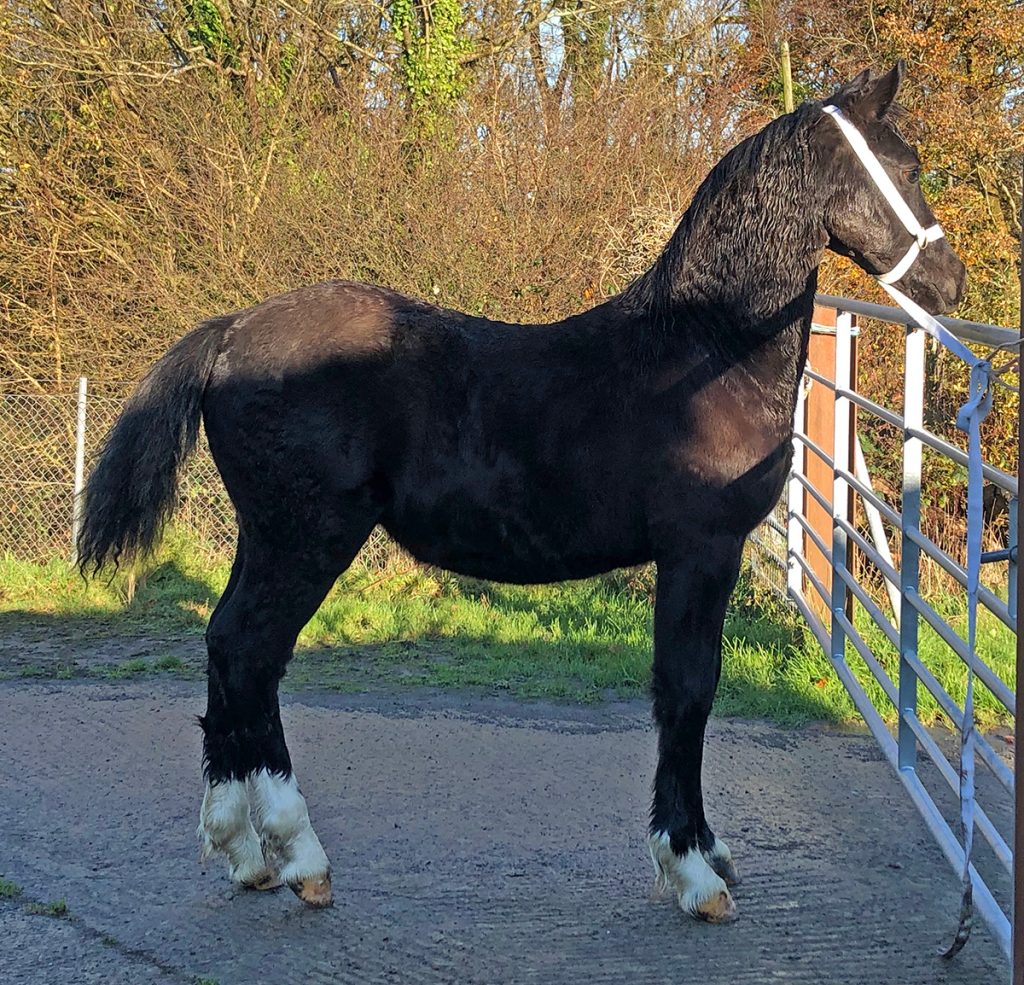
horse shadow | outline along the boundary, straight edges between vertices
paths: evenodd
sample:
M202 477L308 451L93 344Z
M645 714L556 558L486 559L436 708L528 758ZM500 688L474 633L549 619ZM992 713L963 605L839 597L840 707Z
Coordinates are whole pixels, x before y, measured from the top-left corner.
M102 585L101 590L76 593L78 572L63 572L51 576L42 568L32 602L0 610L0 678L29 678L126 677L154 670L174 670L189 674L197 673L206 663L202 635L218 593L202 580L185 572L176 560L161 561L137 577L119 573Z

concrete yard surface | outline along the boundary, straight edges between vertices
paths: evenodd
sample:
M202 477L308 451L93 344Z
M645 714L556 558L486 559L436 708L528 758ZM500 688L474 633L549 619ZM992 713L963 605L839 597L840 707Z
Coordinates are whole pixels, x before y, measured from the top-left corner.
M235 892L220 861L199 866L195 831L201 794L199 715L206 701L202 684L155 678L126 682L0 682L0 874L22 891L0 900L0 981L9 985L160 985L211 980L223 985L306 983L455 983L459 985L647 983L990 984L1009 980L1005 962L982 924L963 953L949 963L938 956L952 938L959 904L959 884L870 738L818 728L787 730L761 723L712 719L705 760L705 797L712 826L731 846L744 881L735 891L741 919L728 926L708 926L685 918L670 899L654 900L645 829L656 741L645 702L584 707L509 701L455 693L301 694L286 698L283 715L299 782L334 868L335 907L324 912L309 911L289 892ZM66 916L31 912L65 900Z

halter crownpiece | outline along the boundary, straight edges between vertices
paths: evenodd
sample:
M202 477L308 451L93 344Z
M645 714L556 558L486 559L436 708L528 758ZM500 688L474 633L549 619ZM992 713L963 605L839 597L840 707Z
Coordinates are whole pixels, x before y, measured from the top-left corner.
M821 108L834 120L882 194L914 240L901 260L888 273L876 275L877 280L885 286L894 284L905 275L927 244L944 237L941 225L937 223L927 229L923 227L899 192L858 129L846 118L837 106L826 105Z

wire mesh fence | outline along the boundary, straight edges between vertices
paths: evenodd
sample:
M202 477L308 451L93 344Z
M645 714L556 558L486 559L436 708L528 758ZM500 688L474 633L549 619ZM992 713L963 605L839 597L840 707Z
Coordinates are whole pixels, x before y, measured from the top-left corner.
M752 573L758 585L779 599L788 601L787 588L787 535L786 531L787 513L784 497L763 522L750 535L747 543L746 556Z
M55 558L72 558L75 496L75 468L79 391L77 379L73 384L51 384L42 389L20 390L7 386L0 391L0 554L41 564ZM235 513L203 435L195 455L189 460L180 487L174 524L203 552L215 558L231 559L237 538ZM86 391L84 441L86 476L105 436L121 412L132 384L89 381ZM407 558L380 528L371 535L357 561L370 570L381 570Z

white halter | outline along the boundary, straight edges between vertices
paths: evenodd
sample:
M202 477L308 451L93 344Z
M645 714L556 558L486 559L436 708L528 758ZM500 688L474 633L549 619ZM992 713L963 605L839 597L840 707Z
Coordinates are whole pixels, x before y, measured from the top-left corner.
M922 226L889 177L857 128L844 116L839 108L833 105L825 105L822 110L835 121L880 191L905 227L915 239L901 260L888 273L877 275L877 280L885 286L894 284L905 275L926 245L943 237L944 232L938 223L925 230Z

